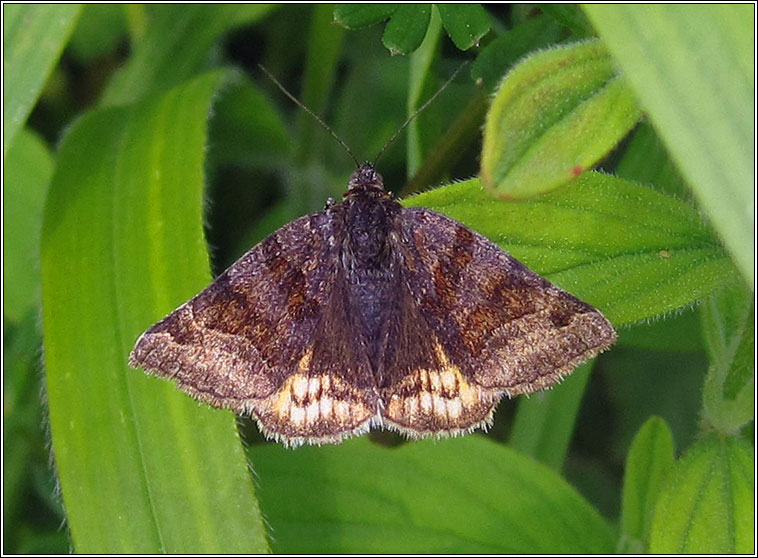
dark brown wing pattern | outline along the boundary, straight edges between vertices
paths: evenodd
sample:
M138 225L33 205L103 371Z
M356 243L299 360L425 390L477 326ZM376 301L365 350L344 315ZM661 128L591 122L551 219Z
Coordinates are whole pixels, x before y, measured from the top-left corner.
M410 332L399 342L424 355L406 367L396 360L386 366L388 372L383 384L384 421L407 434L455 434L488 424L497 403L503 394L513 395L531 392L551 386L583 362L611 345L616 337L613 328L599 311L546 281L483 237L445 216L425 209L413 208L403 212L395 239L408 300L403 307L412 309Z
M288 445L335 443L381 424L413 437L455 435L488 425L502 394L515 395L550 387L580 364L611 345L617 336L600 312L541 278L483 237L443 215L423 209L403 209L381 189L381 178L366 164L352 178L345 202L289 223L247 253L203 291L145 332L130 355L130 364L175 381L181 389L206 403L256 417L263 433Z
M342 238L341 221L322 212L299 219L285 226L253 248L203 291L145 332L140 338L130 356L131 365L177 381L179 387L200 400L215 406L254 415L264 433L287 444L335 442L355 433L367 431L376 414L376 391L365 388L365 378L370 376L367 360L344 320L343 296L338 285L339 247Z

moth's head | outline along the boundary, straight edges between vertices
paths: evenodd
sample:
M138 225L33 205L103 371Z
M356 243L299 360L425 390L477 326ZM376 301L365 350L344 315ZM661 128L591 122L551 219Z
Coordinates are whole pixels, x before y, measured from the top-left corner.
M358 192L356 191L384 190L383 178L375 169L372 163L363 163L350 178L349 183L348 194Z

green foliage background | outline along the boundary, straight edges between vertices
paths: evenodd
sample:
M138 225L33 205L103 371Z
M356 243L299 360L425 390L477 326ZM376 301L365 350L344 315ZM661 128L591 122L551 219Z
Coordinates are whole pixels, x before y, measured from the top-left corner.
M754 343L753 6L397 5L4 5L4 487L4 553L390 552L595 553L626 552L754 553ZM619 331L619 343L549 392L502 402L492 430L457 439L408 443L380 432L339 446L288 450L262 440L251 420L200 406L167 383L127 368L126 355L141 331L204 287L210 278L279 226L342 194L353 163L315 121L291 104L256 67L262 63L333 127L361 158L373 158L403 121L429 98L465 59L473 62L409 127L378 165L387 185L410 205L423 205L448 214L488 236L531 268L603 310Z

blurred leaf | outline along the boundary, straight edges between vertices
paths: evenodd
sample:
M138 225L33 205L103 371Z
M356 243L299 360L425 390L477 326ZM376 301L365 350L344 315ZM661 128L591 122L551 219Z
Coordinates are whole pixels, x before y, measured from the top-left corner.
M348 57L351 70L340 83L340 91L335 108L335 130L355 152L359 160L369 160L375 157L405 120L409 62L413 57L386 57L386 48L372 37L355 35L349 37L353 47L343 53ZM403 145L404 137L399 137L397 145L389 149L382 158L382 170L388 170L403 165L405 160ZM334 144L338 162L343 160L347 177L353 167L340 146ZM366 64L365 58L380 59L382 63Z
M433 190L405 200L405 205L422 205L449 215L485 235L531 268L580 298L601 309L616 327L656 316L700 300L718 288L734 280L736 271L710 231L703 227L696 211L685 203L640 185L598 173L588 172L564 188L526 202L506 203L488 195L476 179Z
M623 553L637 554L646 552L649 542L650 528L655 505L667 475L674 464L674 449L672 433L665 421L658 417L651 417L640 429L633 441L627 457L624 478L623 496L621 516L621 542L623 546L619 550Z
M71 37L68 47L74 56L82 63L87 63L98 57L108 53L115 48L120 40L126 37L127 32L125 6L121 4L111 3L103 4L88 4L84 6L76 27Z
M443 26L457 48L461 50L467 50L473 46L478 45L481 38L489 32L491 25L489 15L480 4L472 3L470 4L437 4Z
M585 398L586 412L601 412L601 424L595 423L595 428L603 429L606 424L609 431L602 430L602 436L594 442L602 444L603 452L614 456L615 461L622 465L628 454L629 448L642 425L652 416L660 416L671 429L676 447L688 447L697 439L702 405L702 386L708 366L707 359L702 351L693 351L640 349L617 344L614 349L605 354L601 361L602 367L598 370L602 387L595 385L595 394L601 400L592 400L593 408ZM612 428L603 413L612 408L614 418ZM646 323L633 326L639 329L646 328Z
M582 38L591 37L596 35L595 31L590 22L577 4L550 3L536 4L539 9L557 22L571 30L576 38Z
M301 94L302 102L317 114L323 114L329 104L330 94L334 88L339 60L342 49L344 33L342 29L330 24L332 16L332 6L324 4L313 6L313 12L308 33L308 45ZM319 123L309 114L304 111L298 111L297 116L298 133L297 138L299 143L297 160L301 163L321 159L324 141L316 141L317 134L323 134L324 131ZM306 211L312 210L323 203L326 192L322 191L317 202L306 208Z
M3 316L12 321L19 321L32 305L36 306L39 300L40 275L39 270L39 246L43 207L49 181L53 171L53 161L46 145L32 132L22 129L8 149L4 169L3 222L4 241L3 246Z
M675 195L681 199L688 201L691 197L689 190L676 166L670 158L651 125L643 120L634 132L624 152L623 157L616 167L614 172L617 176L638 182L652 185L668 193Z
M504 79L493 100L485 124L480 175L485 185L504 198L523 199L552 190L566 183L600 161L633 126L640 116L634 97L622 79L616 76L612 61L598 40L552 48L533 55L516 66Z
M607 47L622 69L627 80L715 228L719 233L751 288L754 282L754 119L755 81L754 58L754 7L750 5L654 5L636 6L616 5L588 5L584 8Z
M211 47L224 32L236 26L254 22L262 18L273 8L269 4L194 4L190 5L168 4L151 4L140 7L145 16L144 29L132 37L137 41L132 46L133 51L126 65L113 76L101 99L103 105L116 105L134 102L149 94L165 91L192 77L207 66Z
M31 491L31 476L35 466L47 466L48 460L44 435L39 426L43 418L41 395L41 373L40 369L41 337L38 326L38 309L28 308L26 314L14 324L5 324L3 350L3 521L4 536L3 547L4 552L14 553L19 541L19 516L23 515L26 505L24 499ZM16 137L17 142L27 131Z
M392 55L403 54L408 54L416 50L421 44L427 34L432 8L432 4L402 4L397 7L385 29L382 39L383 43Z
M576 418L590 373L594 364L594 360L580 366L569 376L553 389L532 394L528 397L519 398L517 410L508 444L514 449L533 458L558 472L562 469L573 432Z
M47 385L52 443L74 549L82 553L190 553L263 552L267 549L263 526L232 413L202 407L169 384L127 367L127 356L140 332L204 286L209 280L208 263L202 231L203 168L207 118L212 99L227 73L209 73L139 105L94 111L72 125L62 145L45 212L42 242L43 310Z
M643 322L632 327L626 328L619 332L619 338L616 346L653 351L682 352L700 352L704 349L698 308L691 308L666 315L661 319L650 322Z
M754 311L753 296L743 284L737 283L712 295L702 307L703 331L711 362L703 391L703 418L709 426L725 433L733 433L754 417L755 399L755 369L754 364L755 348Z
M348 29L357 29L369 26L383 21L391 16L397 8L397 4L339 4L334 9L334 21Z
M211 156L216 165L251 165L272 168L279 164L290 154L293 140L280 115L256 86L247 79L236 79L233 84L225 87L214 104L214 110L210 122Z
M477 434L457 439L419 441L396 448L380 447L361 437L333 447L303 447L293 452L271 444L248 449L259 476L261 505L274 533L274 551L281 553L444 553L607 553L613 549L612 533L607 523L575 490L551 470Z
M41 533L36 532L32 533L28 532L24 532L20 535L24 539L18 549L18 554L35 556L70 554L70 545L66 533L59 529Z
M414 114L424 101L424 94L433 88L437 89L436 75L431 71L438 52L438 44L441 37L442 27L440 18L436 10L432 10L430 22L423 41L418 49L412 54L410 62L406 107L408 117ZM429 123L429 116L422 113L409 124L407 131L407 167L406 171L408 177L413 176L421 165L424 153L424 138L421 133L422 123L426 130Z
M649 553L674 554L721 554L754 553L755 513L754 474L755 470L754 451L746 442L737 438L712 434L695 444L677 464L659 494L653 517Z
M45 82L55 66L64 47L75 25L81 9L81 4L3 4L3 158L19 129L21 129L37 100Z
M526 20L492 41L484 47L476 59L471 70L471 75L474 80L481 82L485 90L489 92L499 85L509 68L531 51L551 45L560 41L562 29L552 18L542 15Z
M296 115L297 128L294 137L297 143L294 164L286 174L287 188L291 193L289 199L295 216L320 210L328 197L338 195L343 190L339 182L334 180L326 157L334 141L313 116L299 109ZM307 34L307 44L305 68L299 68L298 72L304 74L302 88L300 96L304 105L316 114L324 113L335 85L345 30L332 24L332 5L318 4L311 7L312 13Z

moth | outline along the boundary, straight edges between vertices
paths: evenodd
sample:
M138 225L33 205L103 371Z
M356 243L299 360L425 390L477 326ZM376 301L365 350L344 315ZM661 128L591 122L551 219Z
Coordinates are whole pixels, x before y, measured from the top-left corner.
M404 208L386 189L373 163L364 163L352 174L342 200L286 225L247 252L208 287L143 333L129 356L129 365L175 381L179 388L203 402L255 418L263 434L286 445L337 443L376 427L392 429L413 438L460 435L491 424L495 408L504 395L513 396L549 388L583 362L609 347L617 338L612 326L599 310L544 280L483 236L444 215L422 208Z

